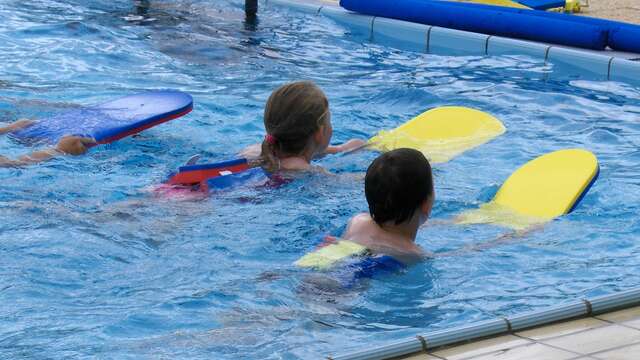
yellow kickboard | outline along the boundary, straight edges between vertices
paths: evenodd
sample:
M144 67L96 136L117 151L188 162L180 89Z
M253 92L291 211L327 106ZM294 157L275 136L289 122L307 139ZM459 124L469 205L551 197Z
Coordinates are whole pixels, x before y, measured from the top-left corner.
M516 2L508 0L448 0L451 1L462 2L479 4L490 5L501 6L506 7L526 9L530 9L530 8L526 6Z
M295 262L294 264L300 267L306 267L313 268L317 270L325 270L332 267L336 263L348 257L362 255L367 251L367 248L354 242L346 240L341 240L336 243L324 246L305 255Z
M432 109L421 114L404 124L392 130L386 131L381 131L375 136L369 140L369 147L383 152L401 148L411 148L421 151L433 163L443 163L464 152L487 142L505 132L505 127L498 119L484 112L466 107L449 106Z
M537 223L542 223L572 211L582 197L588 190L598 175L599 167L597 159L593 153L582 149L566 149L549 153L530 161L515 171L500 188L491 202L482 205L477 209L465 212L459 218L458 223L464 224L479 223L492 223L516 229L522 229Z

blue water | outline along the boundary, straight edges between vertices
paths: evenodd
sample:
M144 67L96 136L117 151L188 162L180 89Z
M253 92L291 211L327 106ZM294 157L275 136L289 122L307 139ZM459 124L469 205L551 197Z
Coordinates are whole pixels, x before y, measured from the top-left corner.
M640 89L625 84L548 76L554 68L526 57L452 57L409 53L351 39L348 30L324 18L261 6L259 24L243 24L242 1L153 1L149 9L127 0L5 0L0 8L0 117L8 122L22 117L35 118L149 89L176 89L193 94L195 110L189 115L79 157L67 157L24 169L0 169L0 358L124 358L281 359L314 358L482 319L537 309L582 297L609 293L639 285L640 171ZM376 155L368 152L327 157L317 162L336 175L308 175L279 188L247 188L226 192L207 199L181 201L159 198L148 191L195 153L210 161L228 159L244 146L258 141L264 135L261 117L266 98L279 84L300 79L313 79L330 97L336 143L354 137L368 138L378 130L391 128L427 109L443 105L464 105L490 112L506 123L507 134L434 169L437 195L434 219L444 219L489 199L503 180L518 166L542 153L568 147L583 147L595 152L601 163L600 178L575 211L522 238L492 248L428 261L393 276L376 279L339 294L311 288L291 263L314 246L323 233L339 234L350 215L366 210L361 173ZM421 230L417 243L438 254L492 239L508 231L494 226L434 226ZM30 149L2 137L0 154L16 156Z

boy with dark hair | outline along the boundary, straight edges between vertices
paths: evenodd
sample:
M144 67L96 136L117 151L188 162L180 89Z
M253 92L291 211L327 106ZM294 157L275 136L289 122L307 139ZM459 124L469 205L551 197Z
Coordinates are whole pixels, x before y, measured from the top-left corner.
M365 179L365 194L369 207L369 214L365 213L358 214L351 219L342 239L352 241L365 247L374 253L389 255L405 263L416 262L425 256L423 250L414 243L418 229L429 217L435 198L432 174L430 164L422 153L413 149L401 148L382 154L372 162L367 171Z
M368 278L378 271L396 271L404 266L422 260L426 254L415 242L418 229L429 217L435 198L432 174L430 164L421 152L412 149L402 148L382 154L372 162L367 171L365 179L365 193L369 208L369 213L362 213L355 216L350 220L345 232L341 238L327 236L324 242L315 250L298 259L295 264L300 267L318 270L335 271L336 279L341 286L351 287L358 278Z

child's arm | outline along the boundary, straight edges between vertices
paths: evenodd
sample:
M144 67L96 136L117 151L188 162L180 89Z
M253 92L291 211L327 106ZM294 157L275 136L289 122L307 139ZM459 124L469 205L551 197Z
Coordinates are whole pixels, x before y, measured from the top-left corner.
M257 159L260 157L262 149L261 146L263 144L254 144L247 147L238 153L243 158L249 159L250 160Z
M365 140L357 139L352 139L342 144L334 146L328 146L326 150L325 149L325 154L333 154L343 152L348 152L357 150L363 148L368 144Z
M494 239L486 242L473 244L468 245L460 249L434 254L437 257L448 257L466 254L472 252L476 252L496 247L500 245L511 243L520 240L532 232L540 229L545 225L541 224L539 225L534 225L521 230L517 230L500 235Z
M422 228L432 226L436 226L453 225L457 224L457 219L455 218L452 218L448 219L430 219L421 225L420 224L420 228Z
M342 144L333 146L328 146L324 154L317 155L320 157L327 154L334 154L342 152L346 152L355 151L366 146L367 142L363 140L359 139L352 139ZM241 157L248 159L256 159L260 157L262 149L260 144L254 144L249 146L248 146L238 153Z
M14 131L24 128L33 124L35 122L32 120L24 119L20 119L6 126L2 127L0 127L0 134L3 134Z
M36 151L26 155L24 155L15 160L10 159L0 155L0 167L15 167L24 166L49 160L56 156L64 154L77 155L84 154L87 150L87 146L95 143L95 140L90 138L74 136L65 136L60 140L56 146L48 149Z

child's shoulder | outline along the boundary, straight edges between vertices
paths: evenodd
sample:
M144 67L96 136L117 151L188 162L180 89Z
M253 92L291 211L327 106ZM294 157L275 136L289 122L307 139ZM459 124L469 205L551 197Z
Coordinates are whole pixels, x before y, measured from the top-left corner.
M350 219L350 223L356 224L367 224L372 223L374 222L370 214L364 212L355 215Z
M359 232L363 230L371 229L375 223L371 217L369 213L360 213L350 218L348 225L348 232Z

